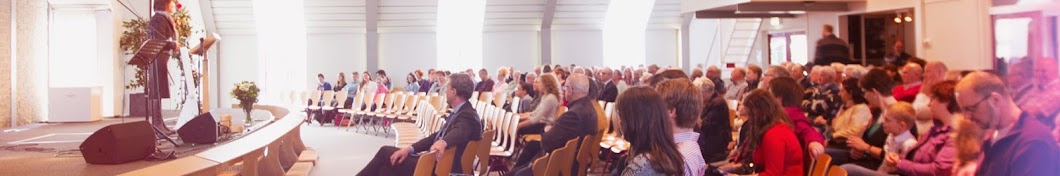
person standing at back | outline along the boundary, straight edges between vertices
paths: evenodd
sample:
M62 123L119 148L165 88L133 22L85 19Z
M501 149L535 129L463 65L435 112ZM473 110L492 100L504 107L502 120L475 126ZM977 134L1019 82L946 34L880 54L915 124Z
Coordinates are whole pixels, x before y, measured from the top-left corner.
M827 66L834 62L845 63L850 63L850 48L847 42L835 36L834 31L834 26L825 24L823 27L823 37L817 41L815 49L815 56L813 61L814 65L818 65Z

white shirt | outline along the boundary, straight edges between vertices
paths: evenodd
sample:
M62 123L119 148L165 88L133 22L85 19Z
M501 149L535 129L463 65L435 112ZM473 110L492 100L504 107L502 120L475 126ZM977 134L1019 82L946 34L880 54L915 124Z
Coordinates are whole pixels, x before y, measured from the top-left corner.
M903 132L896 136L894 135L889 135L883 148L886 152L884 156L881 156L881 158L885 158L887 154L896 153L900 156L905 156L917 143L917 139L908 130ZM885 164L881 164L877 171L884 173L892 173L896 171L896 168L889 166Z
M726 89L728 90L725 95L724 98L728 100L740 100L745 92L748 85L746 81L731 81L727 83Z

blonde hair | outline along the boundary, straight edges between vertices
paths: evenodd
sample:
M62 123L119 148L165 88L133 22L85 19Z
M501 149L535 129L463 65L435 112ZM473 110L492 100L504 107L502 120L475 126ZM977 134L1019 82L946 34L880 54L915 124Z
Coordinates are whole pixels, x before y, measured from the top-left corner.
M911 104L904 102L898 102L893 104L892 104L887 107L886 116L890 117L900 122L903 122L910 126L914 125L916 120L915 111Z

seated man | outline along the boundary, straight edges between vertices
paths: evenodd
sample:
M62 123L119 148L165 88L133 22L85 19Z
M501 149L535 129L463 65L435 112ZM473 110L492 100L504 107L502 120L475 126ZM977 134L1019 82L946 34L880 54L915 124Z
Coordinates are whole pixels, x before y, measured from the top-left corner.
M592 104L595 103L589 96L589 86L590 82L586 76L581 74L574 74L567 80L563 93L568 100L571 100L568 105L568 110L555 120L554 124L550 126L546 126L540 142L533 142L527 143L524 147L523 152L528 152L535 153L539 156L545 153L549 153L565 145L567 141L588 135L595 134L598 128L597 123L597 114ZM528 165L517 165L512 170L515 175L532 175L532 166Z
M440 157L447 148L455 147L455 156L461 156L467 143L474 140L481 140L482 128L481 120L471 105L466 103L471 95L474 86L470 77L465 74L457 73L449 76L450 82L447 86L446 90L447 103L453 106L454 112L447 117L447 122L442 129L420 140L407 148L399 148L391 146L381 147L375 156L361 172L356 175L363 176L392 175L413 175L418 159L418 152L433 151ZM460 157L454 157L451 173L462 173Z

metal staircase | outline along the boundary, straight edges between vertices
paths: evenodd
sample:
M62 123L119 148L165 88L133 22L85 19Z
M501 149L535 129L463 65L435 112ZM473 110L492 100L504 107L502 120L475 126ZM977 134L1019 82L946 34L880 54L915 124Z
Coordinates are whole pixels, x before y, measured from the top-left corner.
M736 63L736 65L745 65L749 60L759 35L759 31L763 21L761 18L741 18L734 21L732 31L724 51L723 62L721 63Z

